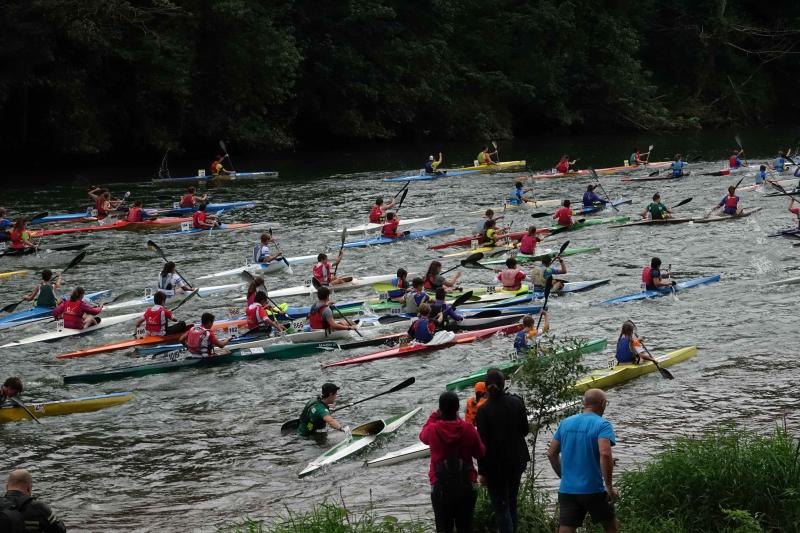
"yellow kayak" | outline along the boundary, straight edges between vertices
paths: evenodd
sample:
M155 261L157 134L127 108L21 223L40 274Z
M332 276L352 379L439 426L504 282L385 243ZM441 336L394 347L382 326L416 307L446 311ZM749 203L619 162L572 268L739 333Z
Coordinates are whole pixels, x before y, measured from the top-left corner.
M487 172L502 171L519 167L524 167L526 163L525 159L520 161L510 161L500 162L493 164L481 164L472 166L447 169L449 171L476 171Z
M0 273L0 279L6 278L18 275L23 275L31 273L31 271L27 270L20 270L16 271L12 271Z
M585 391L590 388L606 389L626 382L643 375L657 371L656 367L652 362L648 361L639 365L631 364L617 364L612 368L601 369L592 371L589 375L575 382L574 388L579 391ZM656 359L661 367L667 367L687 360L697 355L696 345L676 350L661 356L657 356Z
M485 253L502 250L512 250L517 247L513 244L505 244L507 245L489 246L484 246L471 249L464 250L443 255L442 257L445 258L467 256L477 253Z
M38 418L52 416L56 416L95 411L127 402L134 398L130 392L124 392L55 401L36 403L25 403L26 407ZM0 423L10 422L22 420L30 420L30 416L20 407L9 404L0 407Z

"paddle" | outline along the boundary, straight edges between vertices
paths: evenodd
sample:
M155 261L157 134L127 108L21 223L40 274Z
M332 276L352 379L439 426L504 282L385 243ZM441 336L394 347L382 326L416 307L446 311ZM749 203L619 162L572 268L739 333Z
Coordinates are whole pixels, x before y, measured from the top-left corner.
M791 198L795 198L798 197L793 194L789 193L779 184L773 181L770 181L770 184L780 192L780 193L785 195Z
M543 305L536 327L537 335L543 318L543 313L546 312L549 298L552 288L553 280L552 276L547 279L545 287L544 296L544 301Z
M499 162L500 161L499 154L498 146L496 142L497 141L492 140L491 143L495 150L495 154L497 162Z
M415 378L411 377L399 384L386 391L356 401L330 410L330 412L337 412L342 410L375 398L402 390L415 383ZM289 421L288 421L281 426L281 434L285 435L292 432L296 431L300 424L300 419L294 419Z
M647 166L649 163L650 156L652 151L654 147L654 145L649 145L648 149L647 158L645 162L645 166Z
M82 252L73 258L70 262L62 271L58 276L62 275L70 269L80 263L86 256L86 252ZM25 301L25 298L19 301L8 305L0 309L0 311L7 313L13 312L19 305Z
M287 259L283 254L277 242L278 241L273 240L276 249L281 255L280 259L284 262L287 268L289 275L293 275L294 273L290 263L289 263ZM268 231L272 238L273 233L272 227Z
M662 368L655 359L655 358L652 354L640 339L639 339L642 347L649 356L653 358L653 362L663 379L674 379L674 376L667 370ZM636 330L636 325L630 319L629 321L633 326Z
M240 274L240 279L242 279L245 283L249 284L253 282L254 277L249 271L243 270ZM275 301L271 299L267 292L267 300L271 303L274 308L280 309L279 305L275 303Z
M340 317L352 328L354 328L354 330L359 336L363 338L363 336L360 332L357 327L355 329L353 324L349 320L335 305L331 304L329 307L333 310L337 312ZM312 278L312 284L315 289L319 290L323 285L316 278Z
M740 149L740 155L744 153L744 148L743 148L740 136L738 134L736 135L735 136L735 141ZM747 159L745 159L745 166L749 166Z
M42 422L30 411L28 407L14 397L8 399L10 399L12 403L23 409L30 418L39 424Z
M452 271L460 267L466 266L469 264L473 264L480 267L489 268L481 265L477 262L484 258L484 254L481 252L477 252L472 254L465 259L460 261L460 264L457 265L440 273L441 276Z
M46 217L49 216L49 212L42 212L35 214L30 220L31 224L35 221Z
M155 252L158 255L166 262L169 262L163 250L154 242L152 240L148 240L146 244L147 244L148 249ZM192 288L192 284L188 280L188 279L179 272L178 272L176 268L176 273L185 281L190 288Z
M491 318L503 315L501 309L488 309L483 311L469 315L468 318L478 319L485 318Z
M589 168L593 178L597 181L598 185L611 206L616 211L620 211L613 203L611 199L605 190L596 172L593 168Z
M195 290L191 291L190 295L186 297L183 301L179 302L177 305L170 309L171 313L175 311L193 298L199 295L199 290L195 289Z
M409 189L405 189L402 194L396 210L397 212L401 208L404 201L407 195Z
M235 172L235 166L232 161L227 150L226 143L225 145L224 141L220 140L219 143L220 148L223 150L225 156L228 160L230 162L232 171Z
M672 210L676 208L684 205L692 201L693 197L689 197L681 201L670 208L670 210Z
M395 199L407 189L410 183L410 181L406 181L402 188L393 196L393 199Z
M341 242L338 256L341 256L346 239L347 235L347 228L345 227L342 231L341 238ZM338 268L339 263L337 261L337 263L334 267L334 273L333 271L334 276L336 275Z

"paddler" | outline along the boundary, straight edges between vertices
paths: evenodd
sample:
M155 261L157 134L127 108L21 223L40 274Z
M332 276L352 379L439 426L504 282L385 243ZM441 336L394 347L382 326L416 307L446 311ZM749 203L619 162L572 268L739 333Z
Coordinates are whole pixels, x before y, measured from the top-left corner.
M329 263L326 253L320 253L317 258L318 262L312 267L312 276L323 286L333 286L339 284L344 283L343 279L338 277L332 273L332 268L335 269L341 262L343 256L343 252L341 249L338 256L333 264Z
M572 218L573 211L571 207L571 203L569 199L565 199L562 204L562 207L560 208L554 213L552 218L556 219L558 225L565 227L571 226L574 222Z
M650 152L640 153L637 147L635 147L629 158L628 162L630 166L636 166L646 164L649 160ZM642 160L642 157L646 157L647 159Z
M548 332L550 328L549 313L545 310L541 310L544 326L537 330L535 320L532 315L527 315L523 317L522 321L524 329L517 333L514 340L514 347L517 353L523 356L535 346L529 344L529 339L534 339Z
M518 249L519 253L526 255L535 255L537 244L543 240L536 235L538 229L534 226L529 226L527 232L521 240Z
M163 337L167 335L181 333L186 330L186 323L177 319L170 310L164 307L166 300L166 294L161 291L157 291L153 297L153 305L146 310L143 315L135 324L135 331L144 323L146 335ZM170 321L176 324L168 325Z
M498 151L490 152L488 146L484 146L482 151L478 154L476 158L479 165L491 165L498 164L491 158L496 155Z
M575 165L577 161L577 159L570 161L567 154L562 154L561 158L556 166L556 171L559 173L565 173L569 172L576 171Z
M727 215L738 215L745 211L743 207L738 206L740 198L735 194L736 188L735 186L729 186L727 195L723 197L719 203L715 206L712 209L708 214L709 215L718 209L722 208L724 213Z
M479 236L478 241L481 244L485 246L493 247L496 245L498 237L497 236L496 221L491 219L485 221L483 229Z
M474 384L474 396L468 397L466 404L465 416L464 417L465 421L475 426L475 418L478 410L487 400L485 382L481 381Z
M461 272L457 272L455 275L448 279L441 274L442 266L440 262L436 260L431 262L423 279L425 289L432 289L434 290L443 287L448 291L452 290L458 282L461 276Z
M57 306L60 300L57 294L60 289L62 278L60 273L53 278L53 272L49 269L42 270L42 281L33 288L32 292L24 297L23 300L32 302L35 298L34 306L37 307L53 309Z
M329 301L330 295L330 290L323 286L318 289L317 294L318 302L312 305L307 317L309 326L314 330L352 330L356 328L344 321L338 321L334 320L331 307L333 303Z
M783 151L779 151L777 157L773 163L773 170L776 172L783 172L786 168L786 161L785 156Z
M220 225L219 223L214 215L210 215L206 213L207 203L203 202L199 206L197 211L193 213L192 220L194 229L209 230Z
M485 223L490 220L496 222L496 221L504 218L504 216L502 215L498 217L494 217L494 211L491 209L487 209L484 215L484 218L476 225L475 234L477 235L483 233L485 228Z
M122 202L122 200L112 200L110 192L99 187L96 187L88 192L88 196L94 200L98 219L102 219L108 216L113 210L117 209Z
M430 296L425 292L423 278L417 277L412 280L412 290L408 292L404 295L403 304L402 308L404 312L413 314L418 312L419 307L421 304L430 302Z
M272 236L268 233L263 233L260 237L260 242L253 247L253 262L257 264L267 264L282 256L282 251L272 255L269 246L270 243L274 242Z
M516 181L514 189L510 195L508 203L512 205L522 205L531 200L525 196L525 193L534 191L532 187L527 188L523 188L523 183L520 181Z
M22 250L26 248L38 248L31 240L30 234L27 230L27 220L24 218L18 218L14 223L9 233L9 248L13 250Z
M642 341L634 336L634 324L629 321L624 321L621 332L617 342L615 356L618 363L639 365L640 360L655 361L655 359L646 353L642 345Z
M395 212L389 212L386 216L386 221L382 228L381 232L382 236L388 238L392 239L396 239L405 236L408 232L400 232L399 234L397 230L400 223L400 221Z
M223 162L227 156L227 154L218 154L216 158L215 158L210 165L211 174L214 176L221 175L227 175L232 173L232 172L224 168L222 161Z
M536 287L546 287L547 280L555 275L561 275L567 273L567 268L563 259L560 255L554 258L559 261L560 267L556 267L552 266L553 259L550 255L546 255L542 260L542 267L534 267L531 272L531 277ZM553 292L558 292L564 287L564 281L553 279L551 290Z
M410 339L410 340L425 344L431 341L436 330L434 321L430 320L431 308L428 303L423 303L419 306L418 313L419 317L411 325L407 333Z
M198 205L207 201L207 195L203 195L201 198L195 195L196 190L194 186L187 187L187 191L181 198L179 205L180 208L189 208L193 209L198 206Z
M443 160L442 152L439 152L438 159L435 159L433 155L430 155L428 160L425 164L425 174L443 174L444 172L438 170L438 168L441 164Z
M145 213L143 207L143 202L140 200L136 200L133 206L128 211L126 218L127 222L141 222L145 220Z
M795 199L796 198L792 197L790 199L789 205L789 209L790 213L794 214L796 219L797 225L797 229L800 230L800 208L796 207L794 207Z
M7 210L5 208L1 207L0 208L0 229L4 229L9 227L13 225L13 223L10 219L6 218L7 214Z
M518 268L516 259L513 257L506 258L506 268L500 271L497 276L496 279L501 282L503 286L503 290L510 291L516 291L520 290L522 281L526 279L527 275L523 271Z
M382 224L385 218L384 214L384 210L392 209L396 205L394 199L391 200L387 206L383 206L384 201L382 197L378 197L375 202L375 205L371 209L369 215L369 222L375 224Z
M767 175L767 169L766 165L761 164L759 169L759 173L758 171L755 178L755 184L760 185L764 183L768 180Z
M431 315L437 323L445 326L451 321L456 322L461 322L463 318L452 306L446 303L446 291L443 286L437 289L436 289L434 302L430 303L431 311Z
M734 149L732 154L729 158L729 169L736 169L741 168L742 164L740 157L744 150L738 150Z
M344 427L331 416L330 410L330 406L335 403L339 387L331 383L326 383L322 385L321 395L307 403L304 407L299 417L300 423L297 430L297 434L304 437L307 437L318 431L324 429L327 424L335 430L345 432L348 428Z
M605 205L609 203L607 200L601 197L596 193L594 191L596 186L590 183L587 187L586 191L583 195L582 202L583 207L593 207L599 205Z
M662 288L670 288L674 286L675 282L671 280L663 280L660 268L662 263L659 257L653 257L649 267L644 267L641 278L646 290L659 290Z
M686 164L682 159L682 154L676 154L674 161L670 164L670 168L672 173L672 177L677 178L685 175L683 170Z
M195 356L206 357L211 357L219 355L226 355L230 351L223 349L230 341L232 337L226 339L221 341L217 338L212 329L215 319L213 314L206 312L201 315L201 324L193 326L179 338L179 342L184 343L187 347L190 354ZM221 349L220 353L215 351L215 347Z
M157 290L162 292L167 296L171 296L183 292L191 291L192 287L177 273L175 263L171 261L165 263L159 276L157 284Z
M642 219L647 219L649 213L651 220L662 220L670 218L672 213L671 209L661 202L661 198L659 193L655 193L652 198L652 202L648 204L641 214Z
M81 330L99 323L101 318L97 316L102 311L103 305L96 306L89 304L83 300L85 292L83 287L76 287L71 294L68 300L63 301L56 306L52 313L56 319L63 317L64 328Z
M399 302L403 302L406 293L412 289L410 283L407 279L408 274L407 270L403 268L399 268L396 273L396 277L389 283L397 289L387 291L388 298L392 301Z
M248 334L259 332L264 332L268 335L274 327L278 331L283 331L285 328L278 322L269 317L266 309L268 300L267 295L262 292L256 292L254 298L254 302L248 305L246 311Z
M19 377L8 377L0 388L0 405L7 403L9 403L10 398L18 397L23 391L23 384Z

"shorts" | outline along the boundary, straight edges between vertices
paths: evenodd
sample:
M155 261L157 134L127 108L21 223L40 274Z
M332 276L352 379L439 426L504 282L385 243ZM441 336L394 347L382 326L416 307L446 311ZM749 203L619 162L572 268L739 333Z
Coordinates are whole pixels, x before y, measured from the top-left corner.
M729 215L733 215L737 213L737 208L725 208L724 211L724 213Z
M558 492L558 499L560 511L559 525L576 528L582 526L587 512L590 514L594 522L604 524L613 521L615 517L615 513L614 504L608 500L607 492L588 494L570 494Z

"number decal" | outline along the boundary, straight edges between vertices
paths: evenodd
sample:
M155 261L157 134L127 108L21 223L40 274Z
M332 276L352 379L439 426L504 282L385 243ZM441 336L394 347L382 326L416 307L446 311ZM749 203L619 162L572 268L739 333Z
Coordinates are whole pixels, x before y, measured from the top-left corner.
M496 287L494 286L487 286L486 289L486 293L489 294L494 294L496 291Z
M182 222L180 226L180 231L182 232L186 232L190 231L191 227L189 222Z

